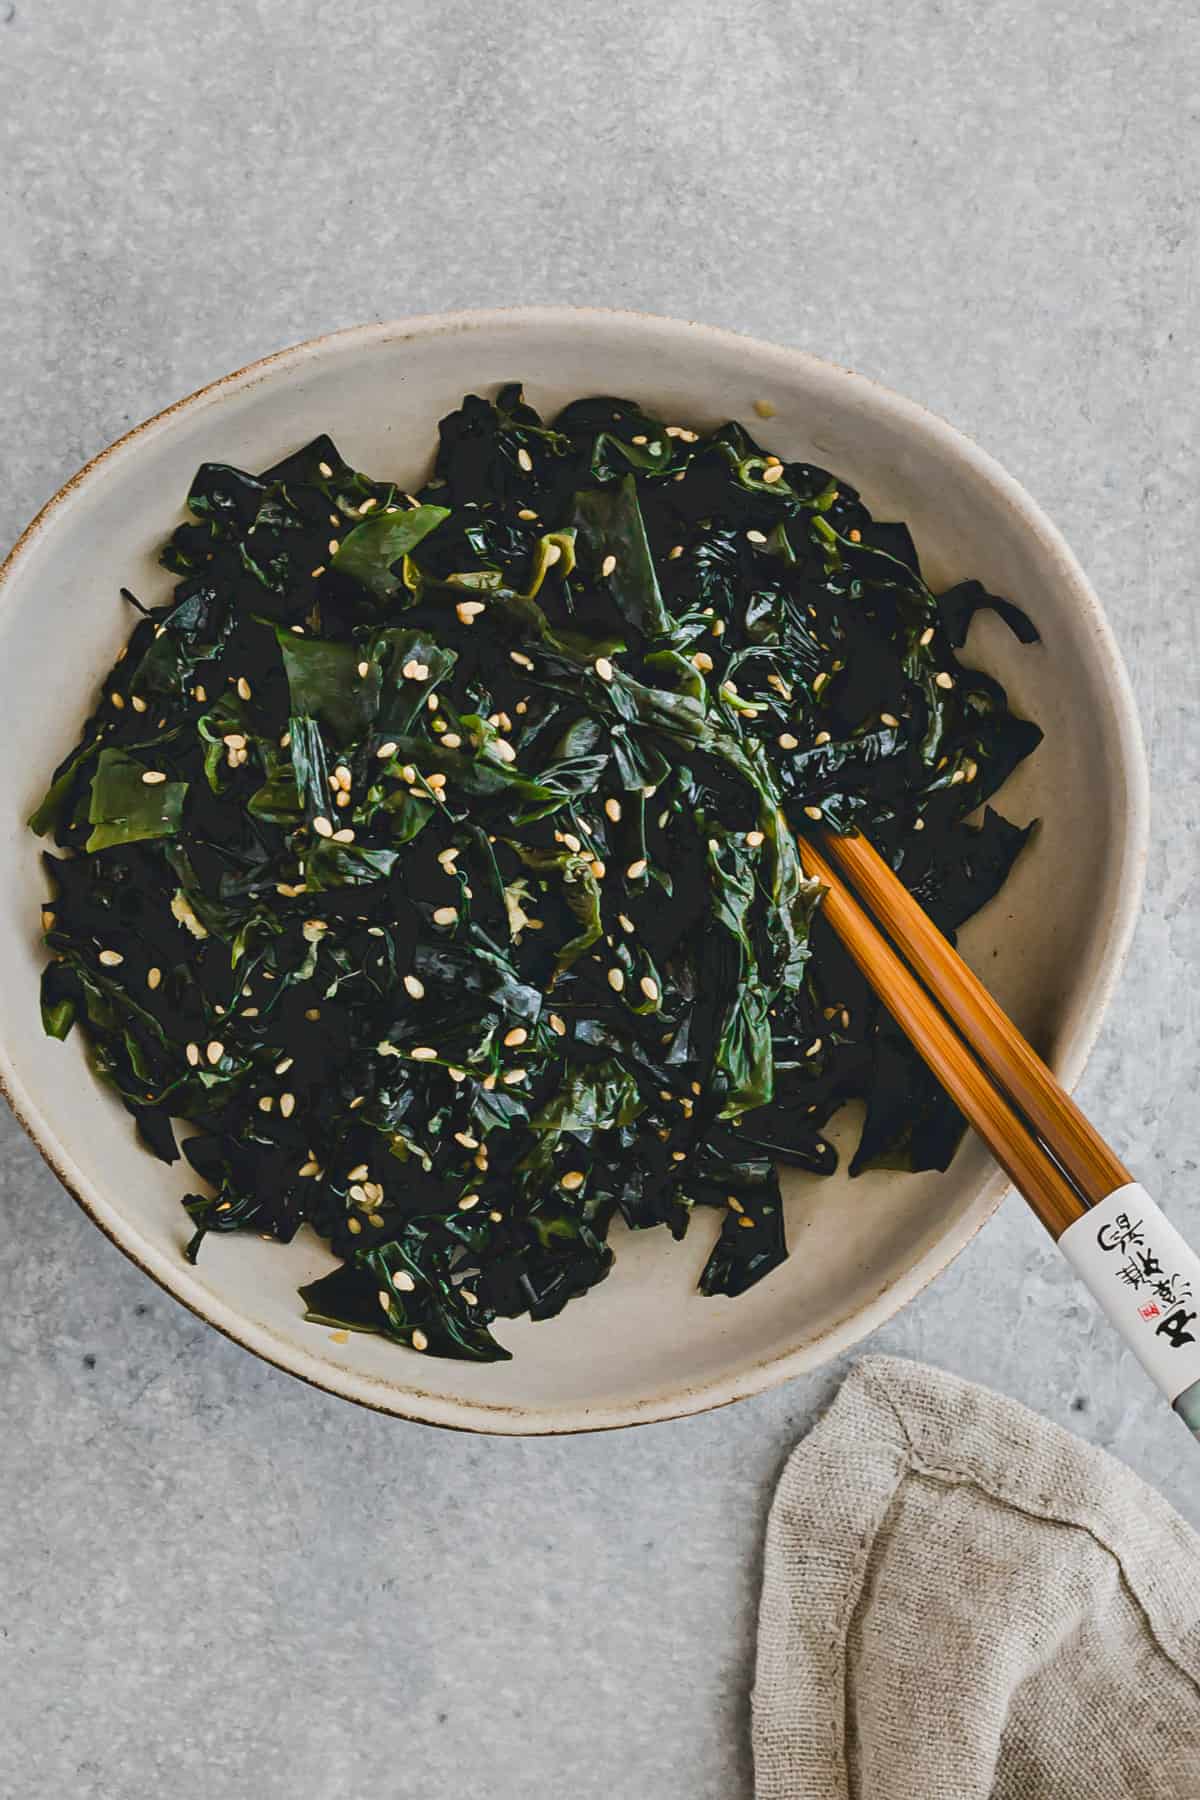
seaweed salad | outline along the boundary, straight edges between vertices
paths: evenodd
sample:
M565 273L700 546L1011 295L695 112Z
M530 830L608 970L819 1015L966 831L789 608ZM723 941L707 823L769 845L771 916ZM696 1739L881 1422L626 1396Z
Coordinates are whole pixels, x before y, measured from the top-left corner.
M948 935L998 890L1028 834L983 805L1042 734L1010 711L999 683L957 659L975 610L995 608L1024 642L1036 635L1019 609L970 581L934 596L903 524L876 522L849 485L822 469L764 452L738 423L704 434L609 397L578 400L545 424L514 384L443 419L433 476L416 496L351 469L324 435L261 475L204 464L161 561L179 579L169 602L148 608L125 592L138 617L79 740L30 822L59 848L47 857L43 1020L56 1038L81 1023L96 1071L119 1093L147 1147L169 1163L182 1151L205 1189L187 1197L193 1260L209 1232L252 1231L286 1243L306 1222L329 1244L340 1266L301 1291L309 1318L454 1358L506 1358L489 1327L498 1316L553 1316L609 1273L611 1222L684 1234L698 1206L720 1220L700 1285L706 1295L739 1295L787 1257L778 1165L828 1175L837 1159L821 1128L849 1098L866 1102L852 1167L946 1168L963 1123L821 921L820 888L801 873L796 833L863 828Z

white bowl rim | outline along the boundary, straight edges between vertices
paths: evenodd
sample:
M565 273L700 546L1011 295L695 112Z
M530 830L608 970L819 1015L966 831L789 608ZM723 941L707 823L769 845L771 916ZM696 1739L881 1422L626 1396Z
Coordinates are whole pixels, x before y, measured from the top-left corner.
M421 315L342 328L273 352L203 386L122 434L74 473L36 514L0 565L0 601L12 577L76 491L136 444L139 449L169 428L177 414L201 410L273 373L297 369L331 348L368 348L401 339L515 328L616 327L741 347L757 365L838 377L874 409L936 441L1003 496L1026 530L1058 561L1076 603L1087 618L1113 701L1115 742L1127 785L1118 876L1098 980L1068 1003L1058 1037L1054 1071L1069 1090L1083 1073L1121 973L1139 916L1148 850L1150 799L1148 764L1133 691L1113 631L1087 576L1063 536L1025 489L986 451L938 414L867 376L825 358L725 328L627 309L558 305L526 305ZM682 1418L748 1398L827 1363L888 1321L949 1266L998 1208L1010 1184L998 1168L980 1188L974 1201L935 1243L864 1305L858 1305L822 1335L794 1349L727 1370L719 1377L639 1402L551 1411L467 1401L334 1366L318 1355L287 1343L218 1297L190 1286L184 1261L132 1242L120 1214L45 1120L14 1065L7 1044L0 1043L0 1091L56 1177L88 1216L125 1255L191 1312L261 1359L311 1385L375 1411L439 1427L502 1435L564 1435Z

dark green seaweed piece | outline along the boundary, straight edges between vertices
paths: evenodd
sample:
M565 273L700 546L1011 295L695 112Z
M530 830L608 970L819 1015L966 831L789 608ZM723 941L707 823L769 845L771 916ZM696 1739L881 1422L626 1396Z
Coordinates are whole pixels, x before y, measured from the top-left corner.
M1037 727L1011 714L1002 687L956 659L977 609L995 609L1025 643L1037 636L1021 611L971 581L932 595L905 527L873 519L854 490L820 467L774 459L737 423L703 435L609 396L577 400L547 425L513 384L444 418L433 479L417 497L353 470L324 436L259 475L206 463L161 561L179 580L166 604L144 607L90 719L29 823L52 841L41 1015L52 1037L82 1025L96 1071L117 1091L155 1155L178 1158L173 1119L191 1124L181 1149L205 1189L187 1197L193 1259L208 1233L251 1230L285 1243L305 1224L329 1244L337 1265L302 1291L308 1319L456 1358L503 1359L495 1319L552 1316L608 1275L612 1220L683 1236L698 1207L721 1215L701 1289L739 1295L787 1257L779 1164L822 1176L837 1165L823 1126L848 1098L867 1102L853 1167L945 1168L963 1123L820 919L820 886L803 879L795 836L819 825L865 829L949 936L999 889L1028 834L981 805L1040 740Z

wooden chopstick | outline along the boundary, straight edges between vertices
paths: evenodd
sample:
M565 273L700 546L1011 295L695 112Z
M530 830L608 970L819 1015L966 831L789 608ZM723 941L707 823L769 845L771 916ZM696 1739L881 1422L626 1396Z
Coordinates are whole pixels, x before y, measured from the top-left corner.
M1092 1205L1134 1179L982 983L953 948L866 837L826 835L822 847L829 861L835 863L970 1045L994 1080L1001 1086Z
M1088 1201L1076 1190L991 1079L955 1028L878 929L826 857L810 840L800 839L799 850L807 874L820 880L827 890L822 912L859 968L947 1092L1055 1238L1088 1210ZM822 847L832 852L839 841L829 833Z

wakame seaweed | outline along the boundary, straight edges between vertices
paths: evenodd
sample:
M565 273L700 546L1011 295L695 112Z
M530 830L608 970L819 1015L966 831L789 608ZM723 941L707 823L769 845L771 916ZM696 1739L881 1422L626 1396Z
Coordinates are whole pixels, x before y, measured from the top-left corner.
M702 435L609 397L579 400L546 425L512 385L443 419L434 475L417 497L353 471L324 436L260 476L207 463L161 560L179 578L169 603L143 608L95 709L31 822L63 852L49 856L43 1022L59 1038L81 1022L98 1072L117 1089L147 1146L168 1162L179 1156L172 1119L191 1124L182 1151L209 1190L188 1197L194 1259L206 1233L250 1230L286 1242L308 1222L342 1264L303 1291L309 1319L384 1334L436 1355L504 1358L488 1327L497 1316L551 1317L608 1274L613 1218L682 1236L697 1205L716 1209L721 1227L700 1283L705 1294L740 1294L786 1257L778 1165L828 1175L837 1159L821 1128L849 1098L867 1102L854 1167L946 1168L963 1124L821 921L819 888L801 873L796 832L863 827L948 934L998 890L1027 835L983 805L1041 734L1009 711L1003 688L956 657L975 610L990 606L1026 641L1035 635L1022 612L971 582L934 596L904 526L875 522L852 487L822 469L765 454L738 423Z

